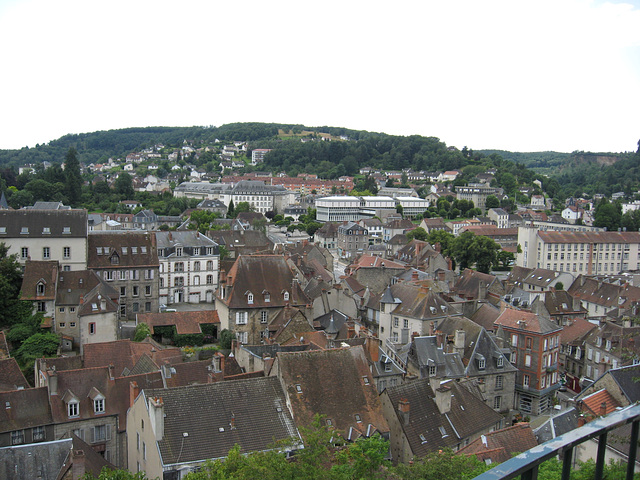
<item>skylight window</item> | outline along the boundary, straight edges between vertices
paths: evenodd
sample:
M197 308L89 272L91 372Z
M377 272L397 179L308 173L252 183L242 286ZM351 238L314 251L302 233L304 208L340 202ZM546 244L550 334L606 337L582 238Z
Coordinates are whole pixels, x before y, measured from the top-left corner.
M448 436L444 427L440 426L439 429L440 433L443 439L444 438Z

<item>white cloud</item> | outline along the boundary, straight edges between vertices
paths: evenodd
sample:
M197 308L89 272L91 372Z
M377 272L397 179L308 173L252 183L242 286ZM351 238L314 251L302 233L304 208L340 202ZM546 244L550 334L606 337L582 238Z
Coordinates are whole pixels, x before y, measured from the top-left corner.
M637 53L640 42L640 9L633 4L571 0L565 2L471 1L427 2L325 2L263 1L211 2L121 1L107 2L27 0L0 6L0 43L13 46L0 54L5 73L0 79L1 98L0 149L46 142L67 133L150 125L218 125L234 121L267 121L340 126L398 134L437 136L450 145L517 150L572 150L615 151L635 149L639 131L635 112L639 111L640 71Z

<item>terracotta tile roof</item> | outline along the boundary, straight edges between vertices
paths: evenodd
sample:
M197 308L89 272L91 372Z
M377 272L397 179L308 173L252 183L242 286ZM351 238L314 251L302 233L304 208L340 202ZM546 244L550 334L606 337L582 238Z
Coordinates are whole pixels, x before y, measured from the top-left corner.
M370 436L376 430L381 433L389 432L389 428L383 415L381 405L362 345L348 348L277 354L278 375L286 392L297 424L303 426L310 426L316 414L325 415L331 422L336 431L346 439L354 439L354 435Z
M581 410L586 413L596 416L606 415L614 411L621 406L611 395L606 389L602 389L597 392L582 398L582 403Z
M220 320L217 311L213 310L203 310L201 311L175 312L151 313L137 314L137 322L145 323L150 327L152 332L155 326L175 326L177 334L181 335L186 334L201 334L201 324L219 324Z
M493 225L468 225L470 226L463 227L460 231L470 231L475 234L490 237L512 237L517 238L518 234L518 228L499 228Z
M56 296L56 285L58 269L58 261L33 261L27 260L25 267L21 292L21 299L31 301L40 300L44 301L49 300L55 300ZM40 282L43 282L44 288L44 294L37 294L37 287Z
M506 308L495 321L495 325L501 325L501 326L513 329L519 329L535 333L546 334L563 329L549 320L530 312L523 311L510 308Z
M152 387L163 387L161 372L124 377L111 377L109 367L95 367L76 370L57 371L57 395L49 395L49 402L51 406L51 413L56 424L74 421L91 419L99 417L118 416L118 426L120 431L124 431L126 427L126 414L130 404L130 383L135 381L140 389ZM99 414L94 413L91 397L89 395L93 388L105 397L105 413ZM72 396L79 402L79 417L68 418L67 405L64 400Z
M172 347L164 349L151 342L134 342L127 339L110 342L106 342L84 345L84 368L102 367L110 365L114 365L114 372L116 376L120 376L126 370L131 371L139 360L145 354L154 360L157 364L162 365L167 357L173 359L178 358L182 358L180 349Z
M15 358L8 358L4 359L0 359L0 392L3 391L17 390L19 388L29 388L30 386L19 367Z
M606 282L600 282L594 278L588 278L580 275L573 283L567 291L574 297L576 297L583 301L600 305L610 308L627 308L631 306L633 302L640 300L640 287L631 286L627 284L623 285L618 285Z
M640 243L640 232L564 232L548 230L538 232L538 236L546 243L614 243L623 244Z
M460 455L476 455L479 460L484 461L491 458L491 463L501 463L509 459L516 454L524 452L538 445L535 435L529 423L518 423L516 425L485 434L457 452Z
M0 400L2 407L0 410L0 433L40 426L54 424L49 404L48 395L46 386L39 388L28 388L21 390L15 390L0 393ZM6 408L7 404L10 408Z
M381 268L379 267L404 269L406 267L402 264L386 259L381 258L377 256L364 254L355 260L348 268L354 271L360 268Z
M286 405L286 397L276 376L253 379L230 381L157 390L147 390L143 391L145 400L154 397L162 398L164 406L164 438L157 443L164 465L226 457L230 449L237 444L244 453L267 450L278 440L293 439L299 440L297 429ZM182 435L188 432L188 438Z
M154 232L118 232L109 233L89 233L88 240L87 267L91 269L108 269L134 267L159 267L156 244L156 238Z
M566 345L571 343L586 336L586 335L597 327L596 325L582 318L577 318L570 323L563 327L563 329L560 335L562 344Z
M296 305L307 305L310 301L303 291L283 256L275 255L241 255L236 261L227 276L227 281L231 280L232 289L228 297L220 300L230 308L256 308L283 307L287 304ZM248 294L253 294L253 304L248 304ZM289 300L284 300L285 292L289 294Z

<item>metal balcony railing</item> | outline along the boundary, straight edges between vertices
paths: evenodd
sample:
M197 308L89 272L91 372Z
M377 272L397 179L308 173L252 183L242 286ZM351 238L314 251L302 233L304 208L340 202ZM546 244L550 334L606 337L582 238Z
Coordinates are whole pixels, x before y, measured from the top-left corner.
M574 448L584 442L593 438L598 438L598 444L596 462L595 480L602 480L605 463L605 456L607 445L607 436L610 431L627 424L631 423L630 449L627 467L626 480L632 480L635 468L640 418L640 404L636 404L622 410L614 412L604 417L599 418L585 425L522 453L478 476L473 480L505 480L514 478L521 475L521 480L536 480L538 475L538 466L545 461L559 454L563 461L562 480L569 480L573 457Z

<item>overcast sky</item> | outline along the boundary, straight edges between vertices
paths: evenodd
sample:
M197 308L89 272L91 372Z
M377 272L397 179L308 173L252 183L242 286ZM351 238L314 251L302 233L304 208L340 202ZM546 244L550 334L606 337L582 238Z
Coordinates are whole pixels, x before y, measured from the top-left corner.
M334 126L404 135L436 136L449 146L520 151L635 151L640 137L640 0L619 1L555 0L338 1L138 0L0 0L0 148L19 148L48 142L66 134L131 127L213 125L252 121Z

